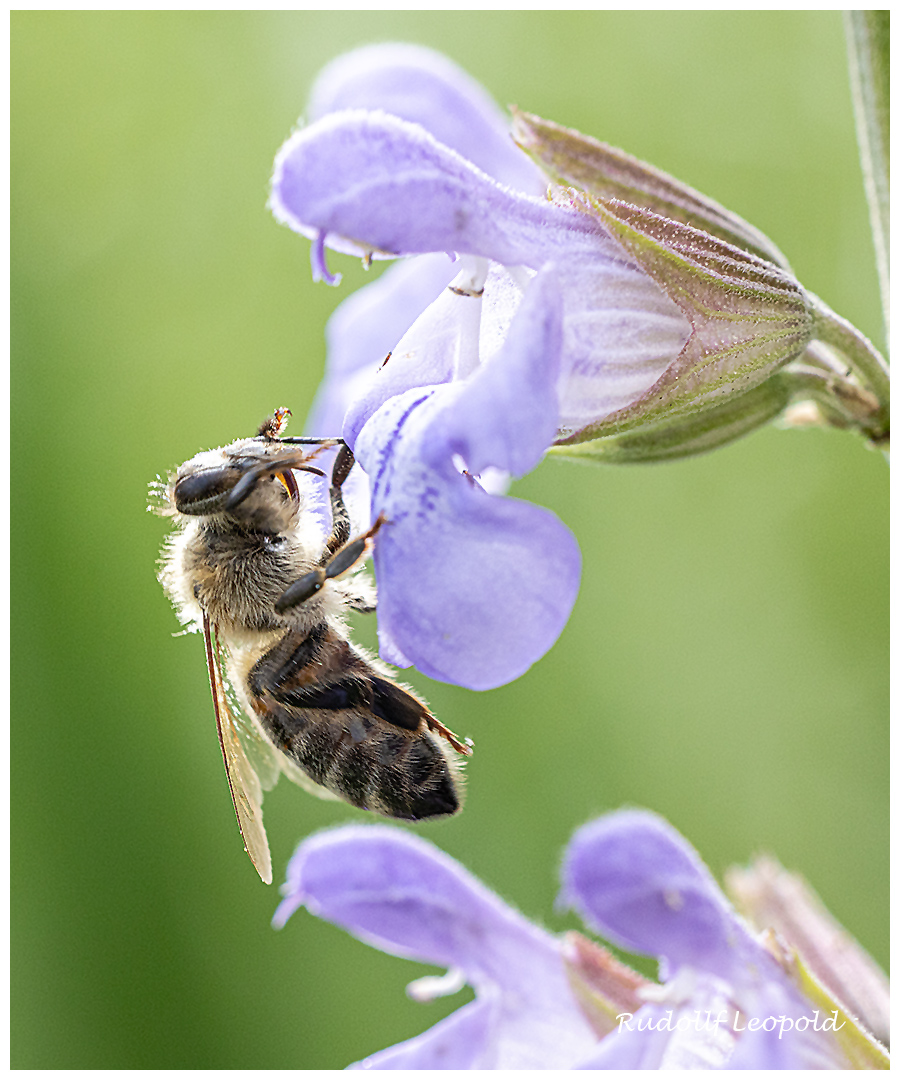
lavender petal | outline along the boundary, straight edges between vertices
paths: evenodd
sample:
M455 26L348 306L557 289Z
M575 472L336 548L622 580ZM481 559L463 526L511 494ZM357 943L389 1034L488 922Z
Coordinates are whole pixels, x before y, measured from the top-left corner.
M341 434L347 409L421 313L439 297L457 272L446 255L437 253L401 260L385 269L379 278L348 296L333 313L326 327L327 365L324 381L318 392L306 424L307 434L329 437Z
M546 178L510 138L510 122L478 82L443 54L418 45L392 43L364 46L336 58L320 72L313 87L307 112L312 121L332 112L359 108L378 109L421 125L445 145L457 151L495 179L514 188L537 195L546 188Z
M309 237L324 231L330 248L355 254L372 254L377 258L441 251L491 258L506 265L540 266L557 250L566 250L570 239L589 239L595 254L636 269L632 261L602 227L586 215L504 187L451 148L440 143L422 127L380 111L352 110L329 114L292 135L276 156L269 207L279 221Z
M361 429L385 402L414 388L435 386L453 380L459 356L466 355L469 363L475 365L478 361L478 331L481 313L481 299L459 295L446 288L424 311L398 343L386 363L373 373L352 402L345 417L343 435L350 446L354 447Z
M570 843L564 863L562 900L577 908L586 922L611 940L629 950L665 958L667 977L683 965L711 973L730 983L741 983L751 962L764 971L776 971L775 965L731 908L714 879L693 849L664 819L645 811L621 811L607 815L577 831Z
M495 1012L489 1001L478 1000L468 1003L420 1035L380 1051L351 1066L355 1069L473 1069L496 1067L488 1060L494 1056L491 1036L496 1024Z
M379 625L387 631L381 654L392 641L426 675L475 689L493 688L518 677L551 647L564 627L576 598L580 575L580 556L575 538L550 511L507 497L489 495L465 472L459 454L479 454L477 443L467 445L465 429L453 433L443 415L466 388L463 383L427 391L413 390L389 400L363 429L355 450L373 482L373 513L384 513L388 520L376 539L374 562L380 590Z
M302 843L290 862L284 898L272 922L280 927L301 904L315 915L341 926L361 940L390 954L460 969L476 992L478 1000L421 1037L361 1063L378 1067L463 1067L469 1052L475 1067L569 1067L592 1048L594 1039L569 990L557 941L509 907L459 864L427 842L393 826L347 826L314 835ZM469 1050L456 1044L463 1037L472 1041Z

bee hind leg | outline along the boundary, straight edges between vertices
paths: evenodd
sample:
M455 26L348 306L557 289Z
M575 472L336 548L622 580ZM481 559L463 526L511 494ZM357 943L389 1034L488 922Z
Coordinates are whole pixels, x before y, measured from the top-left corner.
M447 740L456 751L464 756L471 756L472 752L472 744L470 740L463 741L449 729L429 713L426 717L426 722L430 730Z

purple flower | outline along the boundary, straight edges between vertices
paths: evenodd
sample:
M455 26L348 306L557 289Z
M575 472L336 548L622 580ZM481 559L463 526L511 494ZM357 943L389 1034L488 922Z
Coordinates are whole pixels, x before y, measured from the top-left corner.
M320 833L303 842L289 864L285 895L273 921L280 928L299 906L346 929L365 942L391 954L448 967L445 984L431 980L411 984L409 993L422 1000L459 989L467 981L475 990L476 998L420 1036L366 1058L361 1067L393 1069L430 1068L517 1068L570 1067L591 1051L596 1039L572 997L556 939L515 912L453 860L427 842L395 827L379 825L345 827Z
M502 495L507 479L531 471L549 446L629 404L655 382L689 339L689 320L596 219L572 206L555 205L537 196L546 181L511 141L503 117L476 83L440 55L411 46L374 46L341 58L324 71L312 94L312 123L293 134L277 156L270 204L277 219L311 238L314 275L335 282L325 262L324 247L376 259L405 258L339 309L329 324L329 372L310 421L314 433L334 435L340 427L371 483L371 515L388 519L375 544L381 655L400 666L414 663L429 676L482 690L515 679L552 646L565 624L577 593L581 567L577 544L568 530L551 512Z
M773 1069L846 1067L846 1063L825 1016L815 1016L816 1006L798 990L783 967L738 916L695 851L666 821L647 811L621 811L604 817L576 831L564 858L562 901L579 911L587 924L612 942L629 951L658 957L662 987L643 993L647 1003L602 1042L582 1064L582 1068L685 1068L712 1067Z
M420 1000L455 991L469 982L476 998L419 1036L366 1058L360 1065L370 1068L779 1068L847 1067L850 1036L865 1038L843 1012L832 1013L800 991L791 965L779 962L732 909L696 853L670 825L649 811L618 811L577 831L564 858L562 899L615 944L660 958L661 985L648 983L583 939L560 939L531 924L432 844L391 826L351 826L323 832L303 841L292 859L274 924L280 928L300 905L387 953L446 967L448 976L411 983L409 993ZM867 1067L880 1056L875 1043Z

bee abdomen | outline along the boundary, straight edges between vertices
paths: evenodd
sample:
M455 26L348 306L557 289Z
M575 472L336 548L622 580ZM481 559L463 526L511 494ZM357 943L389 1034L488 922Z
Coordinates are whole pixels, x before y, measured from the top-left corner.
M416 820L455 813L460 808L458 768L440 739L429 730L430 713L420 700L381 674L324 624L303 637L292 631L258 661L247 677L253 708L274 744L293 759L314 781L358 807L401 819Z
M455 813L461 807L452 767L435 737L428 730L410 731L391 727L378 717L349 708L304 710L270 704L266 715L260 715L274 740L313 780L358 807L402 819L413 820Z
M408 734L389 730L384 724L379 724L368 733L366 740L355 745L344 741L339 746L327 779L334 790L349 792L346 796L357 805L391 816L408 820L415 820L452 814L459 810L460 803L452 767L435 737L426 730ZM363 795L358 803L350 795L351 791Z

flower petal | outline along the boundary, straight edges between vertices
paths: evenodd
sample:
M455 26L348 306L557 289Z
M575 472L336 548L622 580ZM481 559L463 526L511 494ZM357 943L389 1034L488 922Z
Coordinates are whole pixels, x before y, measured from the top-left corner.
M467 1059L472 1067L569 1067L592 1048L594 1039L568 988L558 941L513 910L456 862L429 843L396 827L379 825L343 827L312 836L300 845L289 866L284 898L273 921L279 927L302 904L313 914L342 926L358 938L391 954L463 970L479 999L424 1035L362 1063L380 1067L465 1067Z
M735 1025L739 1030L736 1048L727 1066L736 1070L755 1069L774 1070L847 1069L853 1067L844 1055L833 1032L823 1029L824 1016L816 1014L816 1007L785 980L781 985L776 979L754 987L740 1004L744 1014ZM750 1020L762 1026L750 1031Z
M356 1069L482 1069L495 1068L493 1061L496 1055L491 1036L497 1023L496 1012L490 1000L476 1000L465 1005L420 1035L376 1053L349 1067Z
M487 495L453 455L481 454L476 442L466 444L466 428L454 433L444 415L467 388L464 383L427 391L413 390L388 401L363 428L355 450L373 482L373 513L384 512L389 522L378 535L373 556L380 591L379 624L381 655L392 662L398 662L390 648L393 643L428 676L476 689L494 688L518 677L550 648L563 629L576 599L580 575L580 556L575 538L551 512L508 497Z
M555 267L551 262L531 283L512 321L506 339L498 353L475 371L458 395L431 428L431 446L425 449L429 457L440 452L461 454L470 473L479 474L490 465L521 477L536 466L556 436L558 413L556 386L562 345L563 303Z
M577 831L568 848L563 870L563 901L577 908L587 923L624 948L666 959L669 975L682 965L711 973L736 986L747 980L746 971L751 962L765 971L778 971L772 959L756 942L745 925L736 915L694 849L664 819L645 811L620 811L603 817Z
M462 377L461 372L474 371L455 402L447 405L440 427L447 435L433 429L430 436L436 455L461 453L471 473L480 474L491 466L520 476L532 469L555 438L557 426L556 385L560 364L563 306L552 265L534 280L523 303L516 289L516 304L522 313L511 323L506 320L501 333L496 325L499 317L494 304L490 313L492 322L486 335L482 317L482 298L447 290L425 311L351 405L342 434L352 447L362 427L386 401L413 388L437 385ZM491 286L502 294L497 302L508 307L507 293L498 287L500 275L492 271ZM486 348L485 336L496 339L501 348ZM478 363L493 351L494 355L487 363Z
M580 1068L645 1068L691 1070L725 1067L735 1044L735 1036L731 1028L734 1013L729 994L729 987L717 978L683 969L677 979L665 987L649 987L644 989L644 997L652 996L652 1000L632 1014L619 1014L620 1028L601 1042L598 1051L581 1064Z
M276 156L270 205L277 219L307 236L323 231L329 234L329 246L353 253L375 252L376 257L442 251L491 256L513 265L522 262L527 247L507 237L497 221L526 213L535 226L555 214L550 205L507 190L455 151L438 142L425 128L380 111L350 110L330 114L293 134Z
M379 635L381 656L398 663L390 648L393 642L426 675L479 690L500 686L521 675L550 648L562 632L578 592L580 557L576 540L553 513L515 499L488 495L468 476L448 468L438 473L423 458L432 409L420 409L422 419L389 458L388 468L373 487L373 505L386 513L390 524L380 530L375 547L375 571L379 586ZM394 420L403 428L402 410L420 404L414 391L394 399L364 428L358 448L376 424L384 429ZM371 471L371 461L362 453L366 471Z
M318 392L306 425L306 434L330 437L340 435L348 406L423 311L438 298L458 271L446 256L438 253L398 261L385 269L378 279L362 287L344 300L333 313L326 327L327 367L324 381Z
M579 1069L627 1070L648 1069L659 1069L663 1066L673 1040L671 1025L672 1010L662 1005L648 1004L639 1009L633 1016L626 1019L624 1013L621 1022L621 1028L605 1037L595 1051L577 1065Z
M285 895L273 921L280 927L301 904L316 916L338 924L363 941L390 954L462 970L474 988L507 981L510 969L522 969L522 954L529 953L529 962L550 961L557 965L558 947L554 939L513 910L454 860L428 842L404 830L388 825L359 825L326 830L304 840L289 863Z
M420 126L380 111L350 110L330 114L293 134L277 153L269 205L278 220L306 236L317 236L320 230L328 234L327 244L336 250L380 258L439 251L487 257L509 266L526 265L536 269L557 252L566 253L574 244L588 242L595 256L611 259L642 273L596 219L573 208L557 206L503 186Z
M421 125L447 146L457 151L495 179L523 191L540 194L546 186L546 178L524 153L517 148L510 137L510 121L477 81L443 54L418 45L392 43L364 46L336 58L320 72L313 87L307 112L313 121L328 113L354 108L378 109Z
M437 385L452 381L461 355L467 354L467 364L477 364L482 298L462 295L445 288L434 302L429 305L399 341L389 357L378 370L370 375L352 402L346 415L342 434L351 448L355 446L360 430L386 401L410 389Z

